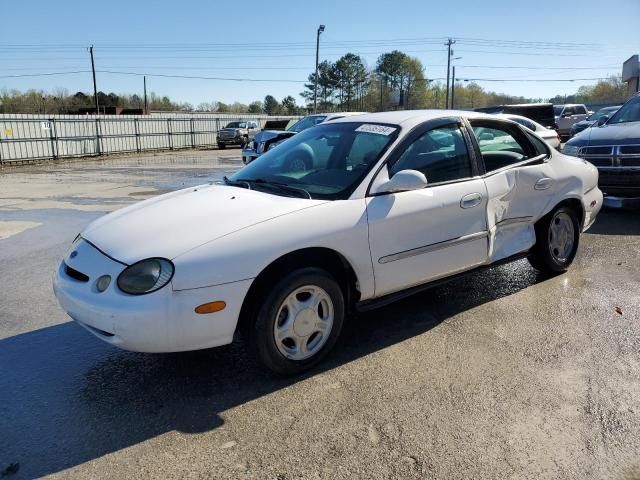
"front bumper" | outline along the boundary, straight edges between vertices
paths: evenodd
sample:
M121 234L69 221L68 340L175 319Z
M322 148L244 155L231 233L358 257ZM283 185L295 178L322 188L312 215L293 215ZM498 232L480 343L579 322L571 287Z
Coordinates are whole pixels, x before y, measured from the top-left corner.
M125 294L118 289L116 283L117 276L126 266L106 256L85 240L74 246L75 256L68 255L54 274L53 285L54 292L60 304L70 317L103 341L126 350L145 352L174 352L203 349L231 343L236 326L243 300L253 280L246 280L215 286L186 290L174 291L170 285L150 294L137 296ZM194 310L196 306L213 301L225 301L227 306L224 310L209 314L196 314ZM97 291L95 284L100 275L110 274L112 282L102 294ZM65 264L89 277L89 281L83 282L68 276Z
M621 199L631 199L640 198L640 167L606 167L602 168L598 168L599 174L599 187L607 197L615 197Z
M223 138L218 137L217 142L218 144L229 145L241 145L245 142L244 141L243 137Z
M251 148L246 148L242 150L242 158L244 163L247 164L251 162L260 156L261 154L256 151L255 149Z

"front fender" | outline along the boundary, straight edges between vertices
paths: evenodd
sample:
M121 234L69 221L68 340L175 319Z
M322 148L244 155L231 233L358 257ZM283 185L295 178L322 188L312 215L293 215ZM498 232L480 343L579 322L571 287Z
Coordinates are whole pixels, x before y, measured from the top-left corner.
M363 199L328 202L319 206L279 217L254 225L201 246L174 259L176 270L172 282L174 290L199 288L255 278L269 265L280 257L297 250L316 247L331 249L342 255L352 267L359 284L362 300L372 296L374 292L373 272L368 243L368 226L366 216L366 205Z

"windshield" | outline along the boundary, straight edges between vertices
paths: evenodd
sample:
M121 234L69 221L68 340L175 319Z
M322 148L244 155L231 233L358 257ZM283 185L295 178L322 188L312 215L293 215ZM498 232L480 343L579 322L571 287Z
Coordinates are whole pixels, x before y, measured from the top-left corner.
M246 128L246 122L231 122L227 124L226 128Z
M601 109L600 109L588 117L587 116L587 120L596 121L600 118L604 116L609 116L613 114L617 109L617 108L606 107Z
M313 116L308 116L301 119L286 130L298 133L322 122L326 119L326 116L320 115L311 115Z
M625 104L615 113L611 117L607 124L617 124L622 123L635 122L640 121L640 96L636 96Z
M326 123L297 134L263 155L230 177L231 182L247 182L251 188L259 189L270 186L277 185L297 188L312 198L329 199L346 199L360 183L367 173L397 136L400 129L395 125L365 124L359 123ZM267 189L271 194L274 189Z
M554 105L553 107L555 116L559 116L562 112L563 108L563 105Z

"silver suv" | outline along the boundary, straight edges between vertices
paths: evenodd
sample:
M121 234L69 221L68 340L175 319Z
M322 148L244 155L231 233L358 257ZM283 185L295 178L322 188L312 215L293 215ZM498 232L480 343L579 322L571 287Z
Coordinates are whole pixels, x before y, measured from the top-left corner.
M584 104L566 104L564 105L554 105L555 122L557 126L558 133L562 136L570 136L571 128L575 123L585 120L587 116L593 113L588 110Z

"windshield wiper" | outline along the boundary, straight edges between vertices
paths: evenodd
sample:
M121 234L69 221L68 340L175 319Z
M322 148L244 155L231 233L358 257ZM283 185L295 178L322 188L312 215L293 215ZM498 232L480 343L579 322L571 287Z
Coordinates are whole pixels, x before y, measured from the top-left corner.
M312 199L311 194L306 190L302 188L290 186L289 184L278 182L269 181L261 178L256 179L241 179L236 182L245 182L249 185L253 183L261 186L272 187L278 190L291 193L294 193L298 195L303 194L307 199Z
M227 177L228 176L223 176L223 180L225 184L226 185L231 186L235 186L248 189L249 190L251 190L251 186L249 182L248 181L240 180L232 180Z

